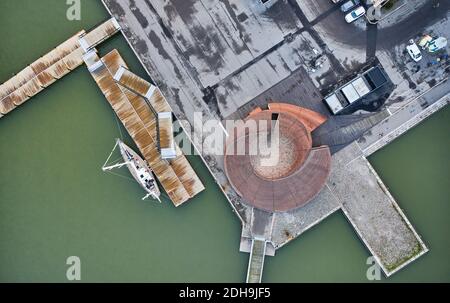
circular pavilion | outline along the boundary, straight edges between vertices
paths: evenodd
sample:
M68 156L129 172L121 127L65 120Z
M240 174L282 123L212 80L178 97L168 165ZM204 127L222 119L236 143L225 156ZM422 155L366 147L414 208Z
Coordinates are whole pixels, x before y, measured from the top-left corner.
M330 172L331 155L328 146L312 147L311 131L326 121L325 117L313 111L290 104L280 103L270 103L268 110L254 109L245 120L245 124L237 126L226 143L224 160L225 172L231 185L238 194L250 205L269 212L279 212L288 211L305 205L317 195L324 185Z

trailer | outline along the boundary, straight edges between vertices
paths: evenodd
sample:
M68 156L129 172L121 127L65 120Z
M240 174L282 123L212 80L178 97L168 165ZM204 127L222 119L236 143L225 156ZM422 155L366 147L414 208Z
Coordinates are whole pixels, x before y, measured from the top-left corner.
M338 114L346 108L359 101L366 96L372 93L385 85L389 80L382 70L380 66L375 66L342 86L324 98L324 101L330 110L334 115Z

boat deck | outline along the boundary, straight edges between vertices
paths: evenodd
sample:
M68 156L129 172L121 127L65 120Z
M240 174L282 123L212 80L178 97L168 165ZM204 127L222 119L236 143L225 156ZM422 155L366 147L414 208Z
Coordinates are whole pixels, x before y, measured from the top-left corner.
M94 51L87 56L85 62L94 79L141 152L176 207L180 205L204 190L204 186L180 149L176 145L177 155L172 161L162 160L157 145L157 118L141 94L143 88L134 83L124 81L123 83L117 81L113 78L119 70L128 67L116 49L100 59ZM148 96L148 100L153 104L156 111L167 110L171 111L170 107L156 88L144 80L134 75L136 80L147 85L146 94L152 87L152 94Z

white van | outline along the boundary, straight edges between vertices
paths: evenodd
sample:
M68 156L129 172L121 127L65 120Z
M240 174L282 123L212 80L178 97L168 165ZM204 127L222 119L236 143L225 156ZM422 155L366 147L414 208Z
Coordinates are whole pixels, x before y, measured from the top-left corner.
M410 56L415 62L419 62L422 58L422 55L420 50L416 43L414 41L410 41L410 44L406 47L407 51Z

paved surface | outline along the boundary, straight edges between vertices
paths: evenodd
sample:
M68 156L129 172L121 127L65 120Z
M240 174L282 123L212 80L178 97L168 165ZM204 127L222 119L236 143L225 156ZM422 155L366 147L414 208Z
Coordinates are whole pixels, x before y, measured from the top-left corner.
M428 93L412 101L403 107L394 112L380 123L372 128L360 138L357 141L357 143L364 153L364 155L368 156L380 149L422 121L430 115L450 103L450 83L446 82L442 84L443 89L446 89L447 93L441 97L436 98L439 94L434 89Z
M338 153L334 158L332 173L328 181L329 187L332 191L334 196L340 201L342 209L362 240L381 266L387 276L391 274L428 250L386 188L366 159L357 144L353 143Z
M379 46L385 48L390 48L399 43L409 39L407 38L419 32L424 28L445 17L446 13L450 8L450 2L441 0L439 8L433 8L434 1L414 0L408 0L410 7L398 12L399 14L407 16L399 22L395 22L395 26L388 25L379 30L378 37ZM350 26L345 22L343 14L339 11L331 14L327 13L334 4L328 0L297 0L298 4L304 12L310 16L310 19L320 18L321 14L327 14L328 16L322 20L319 24L330 37L342 44L364 48L366 44L365 23L362 19L356 23ZM394 15L391 18L399 20L398 16ZM410 14L410 9L418 10Z
M125 36L146 68L153 81L157 84L172 107L176 115L189 130L194 123L193 112L201 112L206 120L213 119L220 120L244 104L239 101L227 103L228 109L218 104L217 97L208 95L209 91L204 86L222 78L222 83L237 81L243 71L233 74L227 70L214 67L206 62L199 62L193 58L205 55L202 49L191 54L183 40L192 41L192 37L200 35L200 29L186 28L187 18L205 19L205 24L211 24L211 11L217 11L214 22L230 22L237 13L252 8L253 19L258 19L264 25L255 28L257 21L246 25L247 19L225 29L221 24L209 30L225 35L227 30L235 32L227 34L239 35L244 25L249 27L248 31L265 31L278 34L279 38L267 39L275 48L280 38L287 46L273 53L268 43L260 47L259 60L245 69L245 73L267 75L265 68L280 70L279 74L271 72L270 81L261 86L257 85L242 87L229 96L248 95L241 100L249 101L253 98L263 100L262 94L274 83L279 88L284 86L287 90L274 90L271 97L277 100L287 101L299 99L309 107L323 113L328 112L321 102L321 96L300 65L301 60L311 57L311 48L318 47L314 31L304 33L297 19L286 18L286 22L279 20L279 7L275 5L263 10L253 8L256 2L248 0L239 3L223 0L212 9L210 1L197 1L193 8L187 11L183 10L183 3L175 1L165 1L164 5L159 1L104 0L105 4L122 26ZM244 221L249 222L250 210L230 186L223 170L223 156L212 154L207 150L202 150L204 158L213 174ZM199 74L211 75L211 69L215 69L219 74L210 82ZM213 90L227 89L226 85L217 84ZM204 138L194 138L200 148ZM223 56L234 56L232 50L228 50ZM176 22L168 24L171 13ZM285 53L284 58L291 61L283 61L279 55ZM175 7L184 13L172 12ZM295 31L297 39L291 35L291 31ZM288 45L294 45L294 49L288 49ZM210 33L203 30L203 36ZM284 6L285 11L293 10ZM271 56L278 62L270 61ZM303 91L299 96L294 93ZM297 10L295 15L302 15ZM249 40L248 45L254 45ZM290 68L283 67L291 64ZM306 25L311 29L311 24Z
M448 0L437 10L427 3L418 12L414 11L394 26L377 26L367 27L364 18L350 25L346 23L338 7L328 0L297 0L277 1L271 6L263 6L256 0L234 0L162 1L104 0L107 7L123 27L123 32L150 75L171 104L176 115L188 129L193 123L193 112L201 112L206 119L242 118L256 105L263 106L270 100L294 103L330 115L321 101L322 97L320 91L357 71L375 56L379 57L399 91L403 89L405 78L395 63L390 60L389 54L396 45L447 15ZM210 154L203 149L203 156L209 168L243 222L241 250L250 251L249 239L259 236L269 241L266 254L273 255L274 251L321 221L336 210L343 209L372 253L379 259L388 275L414 255L418 256L426 249L390 196L355 144L351 143L389 115L388 110L375 114L362 114L333 118L313 133L313 145L328 144L333 149L334 177L312 202L298 209L274 215L263 211L255 211L244 203L229 184L223 170L223 157ZM315 68L312 63L320 56L327 58L321 67ZM204 137L193 137L196 146L201 147ZM403 106L402 100L398 99L393 103ZM372 198L378 201L371 207Z
M266 244L264 240L260 240L254 239L252 242L252 247L250 255L248 269L246 283L259 283L261 282L264 263Z

